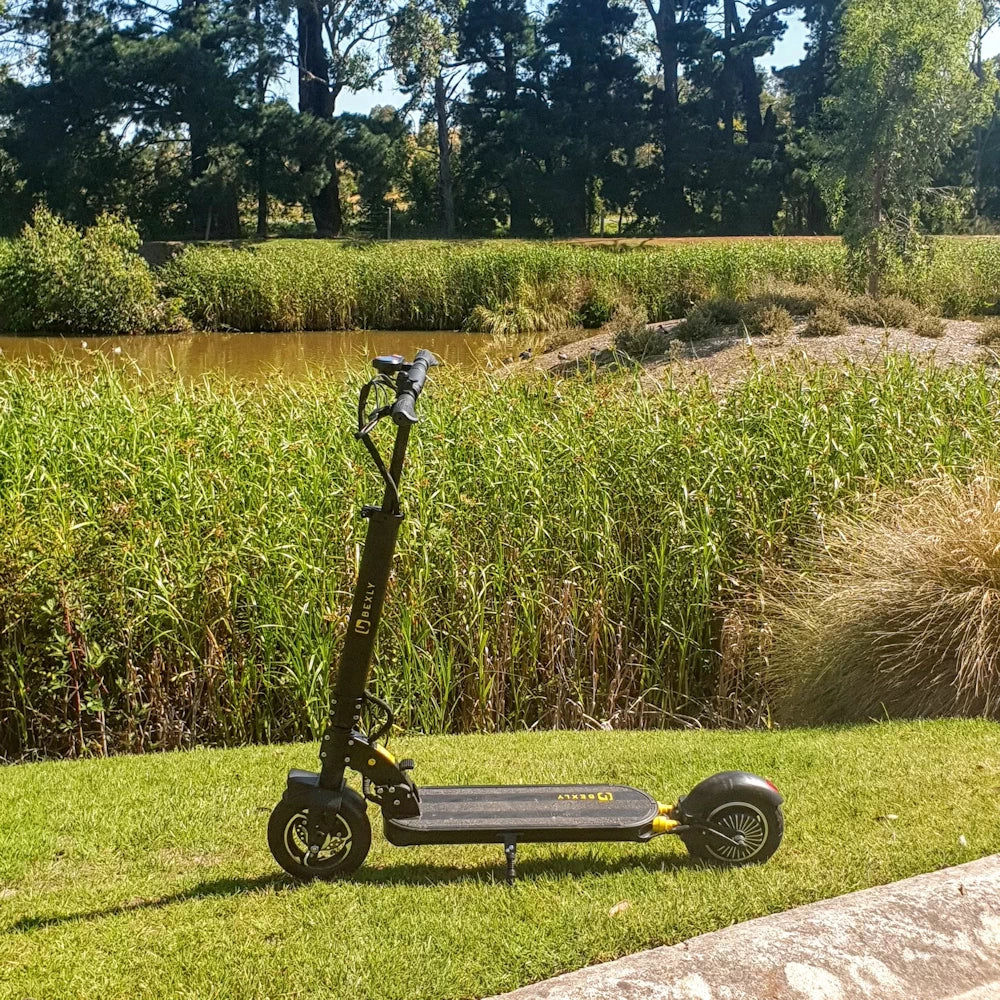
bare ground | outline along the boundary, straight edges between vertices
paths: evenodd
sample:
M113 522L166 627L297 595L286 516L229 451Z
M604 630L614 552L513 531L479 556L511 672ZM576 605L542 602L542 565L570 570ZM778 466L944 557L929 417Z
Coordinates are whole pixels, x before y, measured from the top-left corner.
M614 352L610 334L601 332L514 362L515 366L532 365L557 375L572 375L588 369L640 364L648 375L663 377L668 371L676 378L707 376L719 387L743 377L751 368L789 358L823 362L851 361L875 363L887 353L905 353L941 364L972 363L997 357L996 349L991 352L976 343L981 324L968 320L946 320L944 335L939 338L921 337L907 330L852 326L845 335L834 337L804 337L805 319L799 319L790 335L782 337L746 337L734 329L722 336L692 342L683 338L683 320L654 324L657 329L676 332L668 353L644 358L640 363Z

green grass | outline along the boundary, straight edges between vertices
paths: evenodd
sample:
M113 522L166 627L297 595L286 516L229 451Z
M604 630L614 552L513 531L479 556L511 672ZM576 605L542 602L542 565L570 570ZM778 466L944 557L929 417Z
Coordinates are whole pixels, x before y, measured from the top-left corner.
M503 884L500 847L391 848L376 830L369 861L349 883L294 886L279 875L266 849L264 828L287 767L311 764L315 746L281 746L30 765L6 769L0 787L0 993L5 997L120 1000L355 997L359 1000L420 1000L483 996L646 947L673 942L748 918L984 856L1000 849L1000 731L994 723L946 722L771 733L674 732L548 733L398 740L395 749L415 757L421 782L606 781L633 783L669 800L714 770L740 766L771 776L786 795L786 843L766 866L728 872L691 865L678 840L664 837L650 845L526 845L519 850L521 878L512 890ZM613 917L609 910L623 901L631 905Z
M935 473L960 475L997 457L998 386L987 368L936 368L893 357L883 367L788 366L762 369L720 400L706 384L642 392L632 375L555 382L542 376L494 379L481 372L434 370L403 486L407 510L387 610L373 681L375 691L399 707L402 724L424 732L497 730L522 727L663 726L694 715L705 722L759 723L767 709L752 665L761 564L783 560L833 516L865 509L883 491ZM317 736L327 709L326 671L340 649L364 526L355 511L379 491L350 433L354 388L322 375L297 383L139 381L111 370L11 366L0 372L0 752L10 757L287 740Z
M236 249L219 246L192 246L163 271L165 293L183 298L187 317L209 329L273 330L365 328L374 329L459 329L534 331L576 322L588 325L620 301L645 309L653 321L682 317L693 304L712 296L746 296L763 283L779 281L842 287L846 284L844 248L839 242L788 239L675 244L617 252L562 243L495 241L454 243L427 241L367 245L311 240L282 240ZM996 306L1000 253L998 238L935 238L928 264L898 270L885 278L883 291L953 316L987 312Z

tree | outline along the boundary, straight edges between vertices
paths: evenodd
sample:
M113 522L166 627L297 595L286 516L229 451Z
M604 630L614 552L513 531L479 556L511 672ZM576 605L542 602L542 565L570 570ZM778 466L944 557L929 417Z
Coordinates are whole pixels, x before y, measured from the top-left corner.
M684 193L687 174L687 144L691 133L685 126L681 96L681 68L683 64L692 62L704 48L709 32L706 21L710 0L642 0L652 24L662 79L662 92L658 95L659 143L662 155L662 186L659 199L659 213L666 223L665 228L671 231L682 231L690 226L691 210Z
M458 58L458 23L466 0L409 0L393 16L390 35L390 56L401 88L415 102L430 101L436 126L438 166L438 190L442 233L448 237L454 236L456 230L455 199L452 160L451 105L467 73L467 65Z
M548 138L545 133L544 71L548 56L539 39L539 21L528 13L525 0L469 0L460 20L459 56L476 67L469 80L469 92L460 117L463 128L463 155L467 162L473 204L466 207L471 217L485 206L498 224L507 224L511 236L530 236L537 232L531 196L540 175L537 145Z
M555 234L589 234L596 197L603 179L614 171L616 155L622 163L634 154L644 111L645 88L640 79L638 62L623 46L636 18L633 10L608 0L555 0L550 9L544 37L556 48L548 78L549 122L551 126L551 151L547 156L550 212Z
M333 122L338 98L345 89L356 90L372 86L386 69L375 58L371 47L384 39L390 10L389 0L297 0L297 18L299 89L299 110L327 122ZM310 169L325 168L329 180L310 200L317 233L322 236L337 236L343 231L336 149L317 149Z
M803 6L802 18L808 32L804 56L799 63L779 70L777 76L788 99L791 126L788 147L791 174L785 190L784 221L783 231L787 234L805 234L814 235L829 232L830 220L813 168L815 151L812 147L811 137L816 131L825 98L830 95L837 66L837 42L845 0L813 0Z
M54 209L76 223L89 223L102 211L115 209L128 168L116 130L121 99L114 82L116 58L110 27L96 4L77 3L70 6L60 0L19 4L8 11L5 21L8 48L21 70L0 80L0 119L3 123L4 228L16 230L28 219L35 203L44 200Z
M274 117L268 113L268 89L291 56L286 26L291 15L291 0L241 0L233 5L247 29L249 48L251 55L249 69L252 79L253 136L252 150L257 211L256 236L263 239L268 235L269 191L277 147L270 142L274 137Z
M406 121L394 107L374 107L369 115L346 114L339 117L342 133L339 148L345 162L355 174L358 195L361 200L361 220L374 230L384 232L391 194L404 181L409 155L409 131Z
M856 0L845 10L835 91L825 104L823 179L828 204L841 222L854 276L867 279L869 293L877 296L881 279L895 261L909 259L921 246L916 233L916 218L936 175L958 140L980 120L985 110L984 91L970 65L972 39L979 23L980 7L974 0L923 0L919 5L906 0Z

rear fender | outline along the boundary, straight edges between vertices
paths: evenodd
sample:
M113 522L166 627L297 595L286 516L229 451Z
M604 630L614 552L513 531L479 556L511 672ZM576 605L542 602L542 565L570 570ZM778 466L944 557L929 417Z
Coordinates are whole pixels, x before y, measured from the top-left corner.
M704 820L718 806L728 801L739 801L748 795L776 807L782 805L783 797L772 784L757 775L739 771L727 771L710 776L699 783L685 796L680 798L675 809L676 818L684 822Z

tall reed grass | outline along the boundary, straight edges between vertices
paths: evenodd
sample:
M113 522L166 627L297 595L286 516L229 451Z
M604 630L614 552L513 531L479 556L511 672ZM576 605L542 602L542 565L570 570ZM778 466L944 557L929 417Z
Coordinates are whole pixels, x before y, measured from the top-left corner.
M741 672L753 635L743 626L762 560L774 560L830 517L855 510L888 483L929 473L959 471L997 453L998 386L988 369L938 369L892 358L880 369L790 366L757 372L721 400L705 384L643 393L629 375L556 383L543 377L495 379L478 372L437 370L427 391L404 488L407 509L373 681L374 690L400 707L402 725L433 732L544 726L648 726L688 721L749 723L759 720L757 681ZM356 507L377 492L361 452L350 436L354 387L319 376L301 383L143 382L111 370L17 367L0 370L0 753L15 758L34 751L65 754L288 739L317 734L327 709L327 669L340 647L363 530Z
M778 281L846 288L843 246L837 242L786 239L683 244L614 252L570 244L493 241L474 243L423 242L361 245L319 241L279 241L246 248L192 247L173 260L163 272L165 294L183 298L188 318L209 329L271 330L366 328L373 329L509 329L524 332L586 320L621 302L645 310L653 322L680 317L700 301L715 296L744 298L762 285ZM995 309L1000 291L1000 239L988 238L936 238L927 264L900 270L886 279L885 291L950 316L985 313Z
M172 261L162 274L168 294L183 297L188 317L209 329L270 330L368 328L373 329L457 329L470 326L491 327L489 311L504 319L521 309L536 326L538 316L549 316L552 323L566 325L568 314L577 313L582 319L625 297L655 320L681 317L692 304L714 294L736 295L748 292L757 280L770 279L796 282L837 282L843 270L843 249L838 243L787 240L682 245L668 250L639 250L615 253L568 244L495 241L472 243L422 242L362 245L317 241L278 241L248 248L191 247Z

